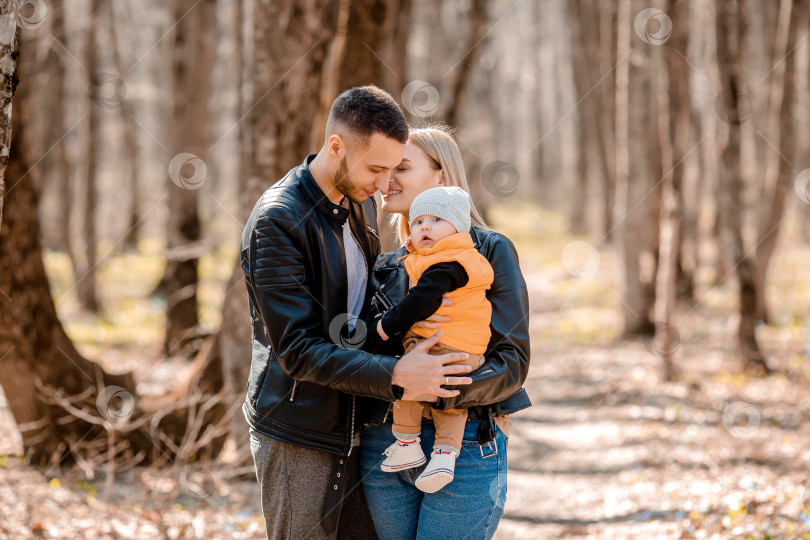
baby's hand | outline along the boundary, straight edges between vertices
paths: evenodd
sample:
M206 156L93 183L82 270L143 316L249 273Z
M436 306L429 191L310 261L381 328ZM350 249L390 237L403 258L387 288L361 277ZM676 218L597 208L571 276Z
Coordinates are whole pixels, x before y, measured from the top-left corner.
M378 323L377 327L377 331L380 337L386 342L389 338L382 328L381 319Z

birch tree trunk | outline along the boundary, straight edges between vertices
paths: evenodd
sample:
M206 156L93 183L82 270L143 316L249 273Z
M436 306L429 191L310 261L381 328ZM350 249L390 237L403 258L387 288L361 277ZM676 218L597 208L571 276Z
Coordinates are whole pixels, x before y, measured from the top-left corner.
M6 189L5 173L8 162L11 143L12 129L12 98L16 89L17 79L17 62L18 48L17 29L14 10L16 5L13 0L0 0L0 156L0 233L2 233L4 197Z

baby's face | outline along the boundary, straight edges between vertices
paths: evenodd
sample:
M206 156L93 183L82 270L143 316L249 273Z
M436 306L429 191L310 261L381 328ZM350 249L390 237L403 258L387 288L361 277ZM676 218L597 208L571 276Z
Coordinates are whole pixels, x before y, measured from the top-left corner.
M456 228L449 222L439 217L428 215L422 215L413 220L411 227L411 241L414 249L428 248L434 246L436 242L446 237L457 233Z

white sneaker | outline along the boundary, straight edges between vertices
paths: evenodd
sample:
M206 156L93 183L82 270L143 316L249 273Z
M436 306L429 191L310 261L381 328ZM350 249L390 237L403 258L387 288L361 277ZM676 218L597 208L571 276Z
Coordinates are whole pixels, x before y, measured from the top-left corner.
M441 489L454 479L454 467L458 452L454 450L449 452L446 450L438 449L433 452L429 463L423 472L419 475L415 481L415 486L422 491L426 493L433 493Z
M416 442L403 446L396 441L385 450L383 454L387 456L380 466L382 471L387 472L396 472L420 466L426 462L426 458L420 446L420 438L416 437Z

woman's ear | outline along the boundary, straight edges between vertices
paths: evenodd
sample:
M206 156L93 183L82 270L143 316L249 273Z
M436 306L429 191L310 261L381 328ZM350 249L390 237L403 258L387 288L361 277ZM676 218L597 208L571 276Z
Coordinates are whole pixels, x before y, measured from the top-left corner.
M447 183L445 175L444 170L439 170L439 180L438 185L441 186L447 186Z

